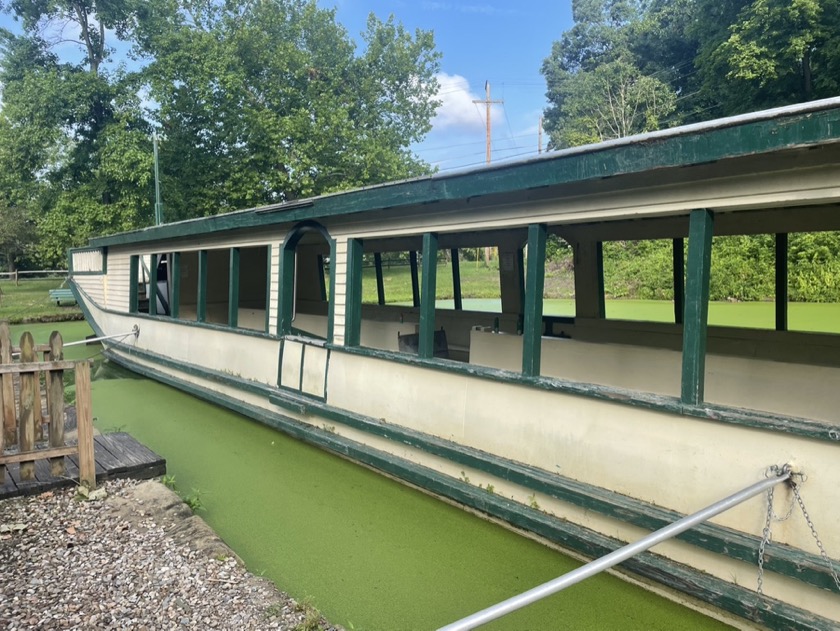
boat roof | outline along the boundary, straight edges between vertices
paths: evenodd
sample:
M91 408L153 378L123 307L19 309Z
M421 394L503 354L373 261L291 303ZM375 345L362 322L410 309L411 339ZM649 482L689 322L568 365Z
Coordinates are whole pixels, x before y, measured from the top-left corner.
M322 220L329 217L463 199L563 185L666 168L681 167L796 148L840 142L840 97L826 99L734 116L545 153L539 156L375 185L314 197L155 226L91 239L90 245L96 247L152 241L307 220Z

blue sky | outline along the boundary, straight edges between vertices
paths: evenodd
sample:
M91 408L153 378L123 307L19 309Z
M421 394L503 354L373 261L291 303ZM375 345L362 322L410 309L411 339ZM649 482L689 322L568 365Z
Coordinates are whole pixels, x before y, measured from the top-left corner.
M372 12L383 20L392 14L412 32L417 28L434 31L436 47L441 53L440 98L443 102L432 131L415 149L419 156L443 170L485 164L485 106L471 103L485 98L485 82L490 81L492 99L505 102L492 108L492 162L537 154L539 117L545 107L545 82L540 72L543 59L549 55L552 45L571 24L571 0L522 0L515 2L500 0L433 1L421 0L319 0L320 6L337 8L337 18L355 38L363 30L368 14Z
M439 98L443 101L428 137L414 148L419 156L442 171L485 164L485 106L471 103L485 98L485 82L490 81L492 99L505 101L502 105L492 105L492 162L537 155L539 117L546 106L544 81L540 68L552 45L571 24L571 0L521 0L515 3L508 0L389 0L317 0L321 7L337 9L337 19L357 41L371 12L384 20L393 14L411 32L418 28L433 31L437 49L442 53ZM19 32L20 27L8 13L0 13L0 26ZM111 44L117 44L116 60L122 58L125 47L111 38ZM71 55L76 51L70 46L59 54Z

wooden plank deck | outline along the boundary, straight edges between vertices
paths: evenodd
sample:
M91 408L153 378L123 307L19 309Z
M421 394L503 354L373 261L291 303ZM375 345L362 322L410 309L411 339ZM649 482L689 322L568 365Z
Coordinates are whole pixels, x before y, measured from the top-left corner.
M110 479L121 478L147 479L164 475L166 471L166 463L164 459L137 441L127 433L119 432L94 436L94 451L97 483ZM37 494L55 488L77 485L79 472L77 456L66 456L66 475L61 477L55 477L50 474L49 460L43 459L35 461L35 480L20 481L19 464L8 464L4 484L0 486L0 500L16 496Z

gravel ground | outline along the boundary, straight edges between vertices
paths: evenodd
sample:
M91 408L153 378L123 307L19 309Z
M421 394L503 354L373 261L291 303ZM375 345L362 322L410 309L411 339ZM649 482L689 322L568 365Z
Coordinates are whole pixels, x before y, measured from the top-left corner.
M107 500L80 501L74 489L49 492L33 497L0 501L0 628L9 630L36 629L278 629L290 631L340 630L320 617L313 608L299 605L267 581L249 574L231 551L173 493L158 483L117 480L106 483Z

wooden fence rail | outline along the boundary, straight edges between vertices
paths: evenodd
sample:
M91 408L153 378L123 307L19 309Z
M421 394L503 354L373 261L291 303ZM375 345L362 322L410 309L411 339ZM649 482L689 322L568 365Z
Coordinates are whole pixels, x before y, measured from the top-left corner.
M0 483L4 482L7 464L19 463L20 480L33 480L35 476L35 460L49 459L51 476L62 476L65 472L64 456L79 453L79 483L90 489L95 488L95 472L90 381L90 365L88 361L63 361L63 340L57 331L52 333L49 344L35 346L31 333L23 332L18 349L12 347L8 323L0 321L0 406L3 418L3 430L0 434ZM65 369L75 371L77 428L78 441L76 445L65 445L65 431L64 374ZM44 441L44 423L49 427L45 446L41 445ZM19 354L20 362L13 362L13 354ZM46 400L46 418L41 408ZM43 361L38 361L38 352L43 353Z

